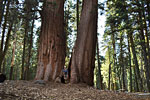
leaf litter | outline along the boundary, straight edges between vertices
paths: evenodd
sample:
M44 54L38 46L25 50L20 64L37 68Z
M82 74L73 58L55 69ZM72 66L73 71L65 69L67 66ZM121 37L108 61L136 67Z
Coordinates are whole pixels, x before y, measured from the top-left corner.
M147 92L146 96L144 93L129 93L113 91L103 90L99 90L92 87L88 86L84 84L64 84L60 83L48 82L38 81L40 82L30 81L8 81L8 80L3 83L0 84L0 100L150 100L150 96Z

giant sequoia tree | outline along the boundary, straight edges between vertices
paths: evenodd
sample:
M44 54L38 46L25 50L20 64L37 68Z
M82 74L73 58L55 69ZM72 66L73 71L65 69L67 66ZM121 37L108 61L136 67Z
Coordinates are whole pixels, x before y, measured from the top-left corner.
M35 79L39 80L43 79L46 81L50 80L51 81L55 80L56 78L60 76L61 71L65 63L65 41L64 24L64 0L45 0L42 12L42 22L40 38L40 42L38 58L38 66L36 75Z
M83 0L83 5L81 15L80 24L79 22L79 27L77 35L77 39L73 50L71 62L71 73L70 82L73 83L83 82L89 85L93 85L93 81L94 73L93 73L95 65L95 56L96 46L97 28L97 10L98 0Z

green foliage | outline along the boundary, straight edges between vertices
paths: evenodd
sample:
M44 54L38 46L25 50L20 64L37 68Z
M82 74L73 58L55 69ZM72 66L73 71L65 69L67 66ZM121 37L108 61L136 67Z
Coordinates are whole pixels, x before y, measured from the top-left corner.
M122 76L121 76L123 72L121 71L122 69L122 64L123 64L124 68L126 85L128 88L129 90L129 81L131 81L129 78L130 74L129 73L129 67L130 69L129 62L129 57L128 44L129 46L128 42L130 33L131 31L133 35L134 46L136 50L138 62L142 60L141 55L141 49L142 45L141 44L142 42L145 43L145 40L141 40L141 38L139 38L141 34L139 30L144 30L148 29L146 24L145 27L145 29L142 27L142 23L144 26L144 20L145 20L149 21L146 19L145 18L149 16L145 14L148 12L144 9L146 9L146 2L144 1L138 0L140 1L122 0L107 0L106 17L107 17L106 24L105 32L103 38L103 48L106 50L109 46L110 51L113 51L114 48L115 50L114 52L109 52L110 58L108 58L108 55L105 56L106 60L107 63L102 65L102 68L106 68L101 70L105 71L103 72L101 73L105 74L104 72L107 72L105 76L108 76L108 72L109 60L112 62L114 61L114 55L116 58L116 64L113 63L112 70L112 75L111 78L113 78L111 84L115 83L116 80L117 84L123 85L122 84L122 82L117 81L116 78L119 79L119 77L122 81ZM142 19L141 17L142 20L139 19L139 12L143 12ZM134 83L135 81L135 75L132 70L133 77L132 75L133 81ZM132 56L131 62L133 67L135 63ZM113 46L113 38L115 41L115 48ZM108 77L105 80L105 77L104 77L104 81L106 82L108 81ZM123 63L122 62L121 64L121 59L123 59ZM143 74L147 72L141 72ZM140 68L140 70L142 66L141 64ZM114 74L118 75L117 76L113 75ZM108 53L108 49L107 52L105 53ZM130 54L132 55L133 52ZM111 36L114 35L114 37ZM146 34L145 37L146 39ZM106 67L107 65L107 69ZM116 68L116 72L115 70Z
M17 80L21 78L21 71L23 51L23 42L25 31L26 25L26 20L29 20L28 27L28 33L26 38L27 38L25 50L26 50L25 59L25 66L27 66L27 59L29 55L28 49L29 49L31 33L32 31L32 22L33 20L37 20L38 15L39 16L38 12L36 12L37 8L38 10L40 6L37 0L27 0L23 1L19 0L13 0L15 1L11 1L11 3L9 11L7 24L9 25L13 20L14 24L12 28L11 35L9 42L9 48L7 51L4 62L3 63L3 73L6 73L8 79L9 79L10 69L12 59L12 55L13 43L16 39L16 44L15 53L13 69L13 79L17 79ZM34 78L37 64L37 51L38 43L37 41L39 37L39 29L38 27L40 26L34 26L33 33L33 44L31 52L30 64L29 68L30 74L30 79L32 79ZM7 30L6 33L4 34L7 34ZM4 23L4 22L5 21L1 22ZM17 35L16 36L16 37L13 36ZM28 7L27 9L25 8ZM37 29L38 31L36 31ZM27 11L28 10L30 11Z

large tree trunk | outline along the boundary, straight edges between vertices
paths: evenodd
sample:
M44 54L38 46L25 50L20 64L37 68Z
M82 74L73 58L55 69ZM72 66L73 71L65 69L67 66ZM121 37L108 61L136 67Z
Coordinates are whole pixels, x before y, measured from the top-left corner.
M83 7L82 11L81 16L79 27L77 35L77 39L75 45L72 55L71 68L71 77L70 82L72 83L76 83L81 82L85 83L89 85L93 85L94 72L95 62L95 56L96 46L97 28L97 16L98 16L97 12L98 8L97 9L98 0L83 0Z
M42 27L40 37L40 43L39 50L37 71L35 79L38 80L44 79L46 81L51 80L49 81L53 81L62 74L61 73L61 72L65 63L65 56L66 40L64 30L64 0L46 0L44 3L42 14Z

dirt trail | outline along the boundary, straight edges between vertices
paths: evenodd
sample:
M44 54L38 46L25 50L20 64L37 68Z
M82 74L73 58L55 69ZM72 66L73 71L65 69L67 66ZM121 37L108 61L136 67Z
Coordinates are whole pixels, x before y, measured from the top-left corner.
M35 82L31 81L5 81L5 83L0 84L0 100L150 100L150 95L142 95L130 93L117 92L111 91L101 91L88 86L84 84L65 84L48 82L48 83L35 84Z

